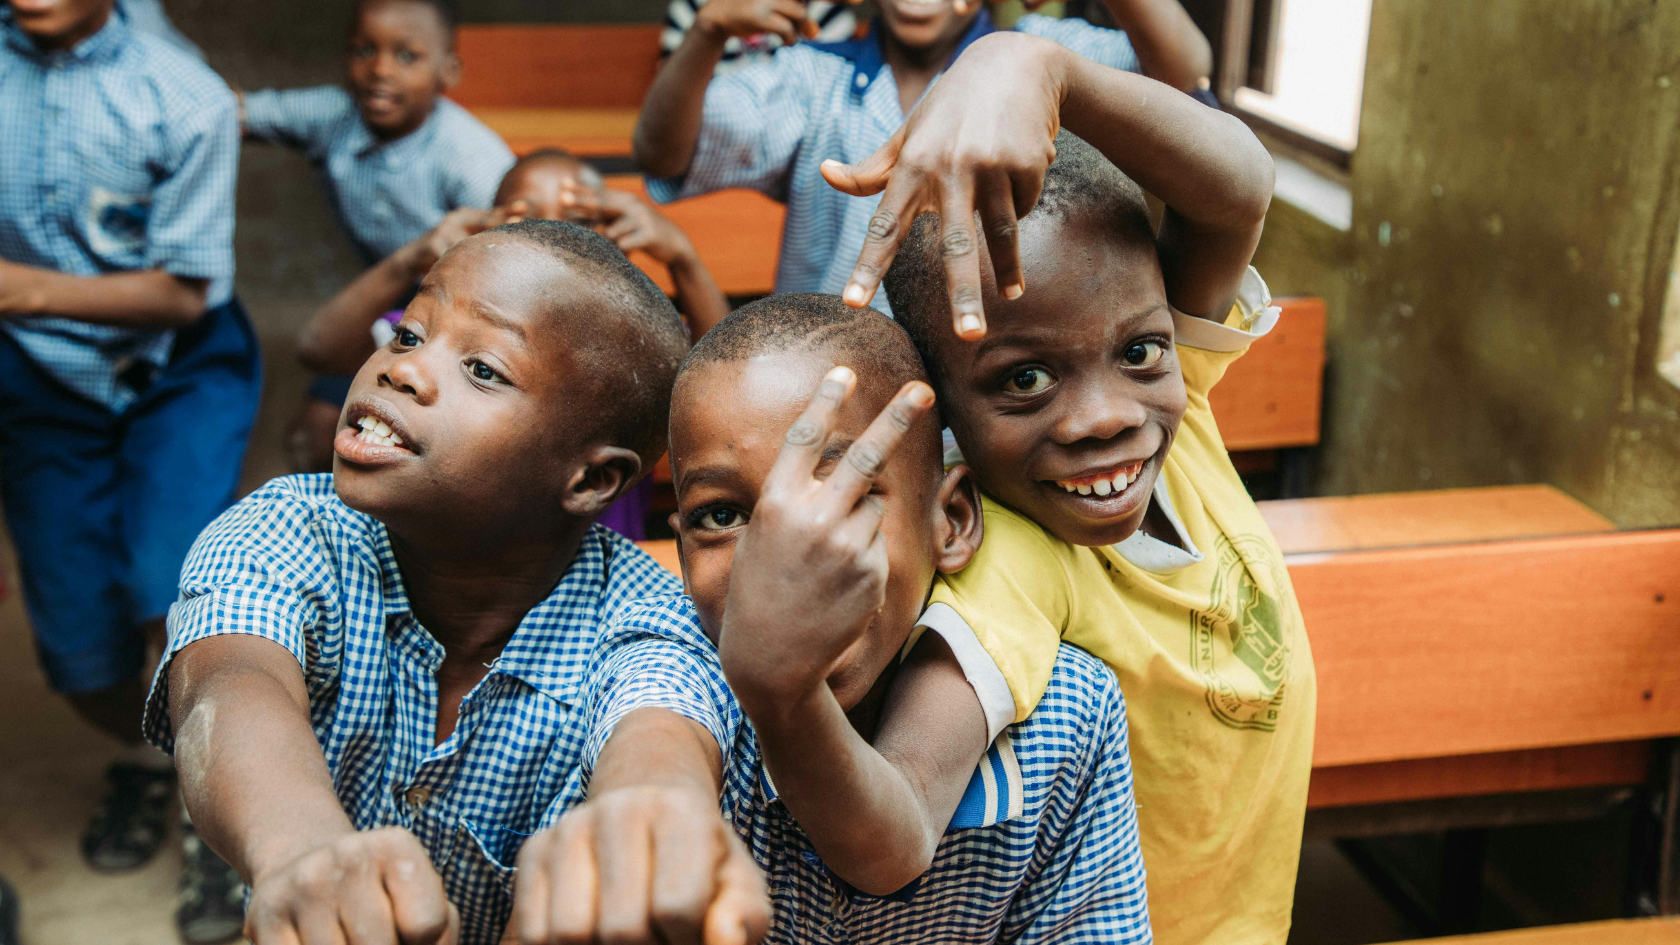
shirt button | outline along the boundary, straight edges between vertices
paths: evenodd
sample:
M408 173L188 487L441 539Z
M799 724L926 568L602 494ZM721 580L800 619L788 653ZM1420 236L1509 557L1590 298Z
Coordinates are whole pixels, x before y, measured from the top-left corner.
M869 80L867 76L861 73L857 73L855 80L855 83L860 89L868 86Z
M415 808L423 808L428 802L430 797L430 793L429 789L423 786L415 786L407 791L405 798L410 805Z

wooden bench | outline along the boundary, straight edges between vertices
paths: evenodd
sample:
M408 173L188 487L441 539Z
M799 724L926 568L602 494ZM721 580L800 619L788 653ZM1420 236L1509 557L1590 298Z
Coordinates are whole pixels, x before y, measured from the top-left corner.
M1428 939L1392 945L1660 945L1673 945L1680 940L1680 920L1664 917L1588 923Z
M680 201L659 209L686 232L722 290L729 296L763 295L772 292L785 206L754 191L728 190ZM673 291L666 269L639 251L630 256L665 292ZM648 197L641 177L637 175L608 175L606 181L610 188Z

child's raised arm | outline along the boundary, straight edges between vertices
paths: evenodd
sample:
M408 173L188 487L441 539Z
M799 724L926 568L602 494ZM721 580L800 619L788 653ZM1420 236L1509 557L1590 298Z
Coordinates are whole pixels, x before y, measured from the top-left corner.
M995 33L974 43L924 98L897 133L869 159L854 166L825 162L822 173L833 187L860 196L884 192L845 295L848 304L866 305L920 212L938 212L954 325L959 336L973 340L985 335L976 212L1001 296L1017 299L1025 290L1016 243L1017 222L1036 204L1058 128L1066 125L1168 206L1157 242L1170 304L1188 314L1218 318L1226 315L1257 244L1272 191L1272 159L1242 122L1154 80L1101 66L1052 42L1018 33Z
M856 379L848 369L836 368L824 379L812 401L790 428L735 552L718 646L724 673L758 735L767 767L781 798L831 870L862 892L883 896L897 891L927 870L986 743L986 724L978 701L950 651L922 644L901 675L875 749L859 735L828 684L831 672L865 632L883 604L888 567L880 501L869 492L901 440L931 406L933 394L922 382L908 383L836 462L825 481L815 478L838 414ZM969 535L958 544L979 543L977 500ZM913 745L904 733L922 734Z

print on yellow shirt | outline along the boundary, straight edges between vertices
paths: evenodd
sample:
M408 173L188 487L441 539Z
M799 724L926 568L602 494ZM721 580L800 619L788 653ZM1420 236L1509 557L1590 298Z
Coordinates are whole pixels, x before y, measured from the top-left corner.
M1289 661L1289 648L1283 634L1283 612L1278 600L1252 577L1254 572L1269 573L1272 587L1282 586L1281 566L1260 536L1229 537L1221 534L1212 553L1215 569L1208 608L1191 612L1191 665L1208 682L1207 703L1216 718L1230 727L1270 732L1276 728L1285 696L1285 678Z

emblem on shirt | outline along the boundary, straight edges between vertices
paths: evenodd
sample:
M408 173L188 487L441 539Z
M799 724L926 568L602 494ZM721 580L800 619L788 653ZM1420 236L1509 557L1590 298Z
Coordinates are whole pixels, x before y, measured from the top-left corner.
M150 209L150 196L146 194L131 195L117 193L95 186L90 189L86 211L85 231L90 248L96 253L105 256L144 252Z
M1235 728L1270 732L1276 728L1284 699L1289 650L1284 638L1285 609L1276 592L1287 585L1278 563L1263 539L1252 535L1232 539L1221 534L1213 557L1216 569L1207 609L1191 611L1191 664L1207 683L1207 705L1220 722ZM1266 581L1256 581L1254 568L1264 569Z

